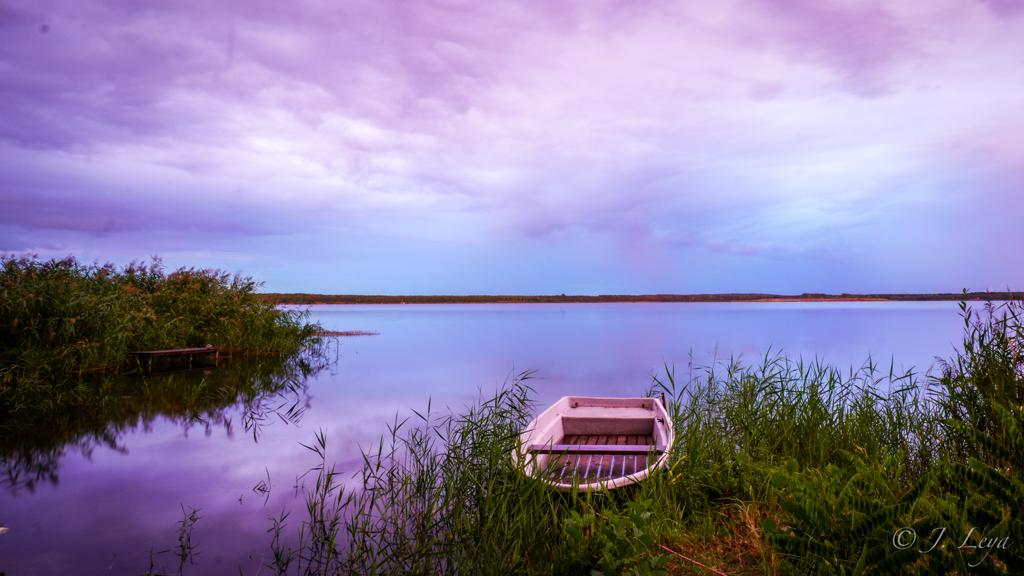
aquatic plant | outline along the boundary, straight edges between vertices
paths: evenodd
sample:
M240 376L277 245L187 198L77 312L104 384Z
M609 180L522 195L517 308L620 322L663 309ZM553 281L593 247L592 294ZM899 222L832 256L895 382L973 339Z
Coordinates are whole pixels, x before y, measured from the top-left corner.
M1020 501L1024 498L1021 443L1024 369L1021 304L1007 304L983 317L964 308L966 332L963 349L938 374L921 381L916 374L882 370L870 360L858 370L842 371L818 362L805 362L770 353L752 366L733 359L703 367L691 364L682 379L671 366L654 378L648 394L666 396L677 436L668 466L638 485L611 492L560 493L523 474L510 454L519 447L519 433L534 412L528 373L520 375L458 414L435 414L429 407L393 424L376 445L364 452L362 468L348 480L328 463L327 438L321 433L309 448L318 460L307 478L305 517L298 520L298 539L289 536L286 513L272 520L272 554L266 567L278 574L516 574L995 573L1017 573L1024 564ZM973 529L983 529L971 546L958 545Z
M947 496L939 504L929 527L934 531L944 528L953 531L959 544L943 546L933 557L955 565L960 571L1008 573L1024 573L1024 394L1024 303L1008 302L1000 305L986 304L983 314L975 312L965 304L960 304L966 328L962 349L951 361L943 363L943 371L938 379L948 450L945 465L938 474Z
M159 258L147 264L133 263L124 267L78 263L74 258L44 261L26 257L3 257L0 261L0 325L5 327L0 336L0 352L5 360L0 382L8 383L33 375L50 378L123 367L129 350L216 345L226 354L252 355L278 355L294 351L315 334L317 327L304 323L303 314L279 309L259 298L255 291L258 285L253 279L216 270L184 268L166 273Z
M1024 430L1024 329L1021 303L1007 302L997 307L989 304L984 315L976 314L965 304L960 305L965 323L963 345L951 361L941 363L942 372L932 379L927 417L914 419L925 425L904 430L916 444L930 433L933 457L916 461L898 458L909 453L904 448L879 460L862 451L841 465L799 470L792 464L774 476L788 526L781 528L770 518L765 523L767 541L785 555L785 565L804 571L844 573L1017 573L1024 569L1024 516L1020 504L1024 499L1024 445L1021 434Z
M193 531L201 518L199 514L200 510L193 508L188 508L182 503L181 508L183 518L178 522L177 537L177 545L175 549L167 549L159 551L150 550L150 560L148 569L144 572L144 576L166 576L171 573L162 567L158 568L158 556L173 553L178 562L176 572L177 576L183 576L187 571L187 567L196 565L198 554L193 539Z
M287 514L272 520L272 561L267 567L280 574L590 574L596 566L613 566L624 573L656 574L664 559L648 545L658 539L662 524L651 517L651 511L632 502L627 492L582 495L553 492L543 483L525 476L510 455L518 446L520 431L532 415L528 373L521 374L459 415L436 415L429 409L393 423L374 448L363 453L364 463L354 482L346 482L326 461L326 439L321 433L309 448L319 461L311 470L311 484L306 493L306 517L300 522L294 548L283 533Z
M444 574L525 573L529 574L658 573L701 564L678 549L694 529L740 502L760 504L763 512L781 518L787 508L777 503L788 488L772 479L782 469L805 470L826 469L848 462L852 453L863 454L865 470L892 472L894 486L920 477L931 461L932 419L912 374L882 373L871 363L848 375L820 364L802 364L774 354L750 369L736 361L704 368L691 367L688 381L678 382L671 368L655 379L649 394L667 393L678 436L669 466L638 486L607 493L561 494L524 475L509 454L519 448L519 433L534 412L526 373L459 415L434 415L429 409L397 422L365 458L355 483L346 483L326 464L326 440L318 436L316 479L301 536L306 551L281 548L280 522L276 524L274 558L306 558L300 571L294 563L279 565L279 573ZM761 542L760 512L746 518L754 526L748 537ZM778 563L767 545L756 562ZM702 557L713 566L719 559Z
M102 387L87 379L90 375L117 373L135 368L129 352L136 350L178 348L215 345L223 355L254 357L285 356L317 342L318 327L307 323L303 313L278 309L258 297L254 279L214 270L184 268L167 273L159 260L125 266L82 264L72 258L45 261L30 257L0 256L0 424L18 417L17 411L34 409L39 402L60 402L63 394L102 394Z

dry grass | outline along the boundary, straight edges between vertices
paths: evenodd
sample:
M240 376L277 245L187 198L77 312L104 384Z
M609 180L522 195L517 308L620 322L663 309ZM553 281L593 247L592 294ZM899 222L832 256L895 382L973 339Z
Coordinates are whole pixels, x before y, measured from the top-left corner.
M667 539L669 548L674 552L700 563L703 567L676 555L669 564L667 573L675 575L703 575L712 574L716 571L732 575L748 575L778 572L778 562L772 550L763 542L763 532L760 527L765 518L781 518L781 511L778 507L756 502L738 502L724 503L710 511L698 520L692 520L692 526Z

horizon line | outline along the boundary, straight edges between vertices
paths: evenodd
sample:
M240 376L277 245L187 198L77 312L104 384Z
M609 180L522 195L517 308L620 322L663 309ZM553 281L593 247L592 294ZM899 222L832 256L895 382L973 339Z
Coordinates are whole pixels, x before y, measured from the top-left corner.
M753 292L737 293L706 293L684 294L659 293L653 294L556 294L534 295L484 294L460 295L445 294L431 295L331 294L296 292L274 292L258 293L261 297L276 304L353 304L480 303L583 303L606 302L771 302L878 301L1001 301L1024 300L1024 292L1004 291L963 291L959 292L919 293L841 293L807 292L799 294L782 294Z

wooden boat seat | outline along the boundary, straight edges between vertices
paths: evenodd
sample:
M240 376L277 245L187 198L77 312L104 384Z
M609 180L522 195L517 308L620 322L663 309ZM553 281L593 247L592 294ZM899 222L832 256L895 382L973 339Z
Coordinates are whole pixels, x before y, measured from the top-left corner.
M528 447L528 452L533 453L585 454L631 455L646 455L652 452L661 453L656 447L651 445L585 444L535 444Z

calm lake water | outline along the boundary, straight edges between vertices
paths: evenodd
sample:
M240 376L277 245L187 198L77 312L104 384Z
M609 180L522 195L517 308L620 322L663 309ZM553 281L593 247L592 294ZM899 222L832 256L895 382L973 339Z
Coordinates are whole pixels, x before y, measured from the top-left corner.
M102 433L65 430L41 452L30 442L0 463L0 524L11 530L0 537L0 574L140 574L153 564L176 573L177 523L183 519L182 506L199 509L200 518L192 533L198 557L186 574L259 573L270 552L269 517L294 509L288 530L293 534L303 514L303 496L295 490L296 478L317 461L300 443L311 444L318 429L327 432L329 456L340 470L356 470L361 448L381 435L389 421L432 403L435 411L459 408L498 386L515 371L536 370L533 386L541 406L565 394L640 395L666 362L684 374L690 354L699 364L736 355L753 362L772 349L808 359L816 357L842 367L859 366L870 356L887 371L890 365L926 372L938 356L949 357L960 338L962 323L955 303L748 303L704 304L646 303L642 304L582 304L313 306L312 317L327 329L374 331L379 335L341 338L333 365L284 394L249 402L248 408L225 400L222 410L183 416L173 400L112 409L117 421ZM257 438L244 426L255 414L265 416ZM210 378L246 378L245 373L221 367ZM269 480L269 492L253 489Z

